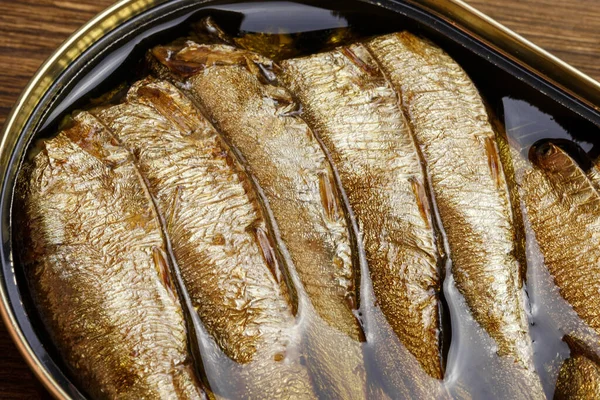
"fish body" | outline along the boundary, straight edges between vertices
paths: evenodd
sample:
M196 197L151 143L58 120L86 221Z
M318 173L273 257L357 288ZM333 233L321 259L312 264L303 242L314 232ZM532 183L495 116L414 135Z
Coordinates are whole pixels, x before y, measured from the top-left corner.
M375 296L378 304L400 341L419 362L421 367L433 378L443 379L440 336L439 293L441 288L438 264L441 258L438 251L424 174L408 125L398 104L397 96L364 46L357 44L328 52L282 62L281 78L302 104L303 116L323 142L330 153L360 228Z
M564 361L559 372L555 389L554 396L554 400L573 400L596 399L600 398L600 360L597 355L592 352L584 344L574 337L568 336L564 338L571 350L571 357Z
M561 296L568 302L583 321L600 335L600 306L597 301L600 288L600 250L597 245L600 235L600 194L594 182L563 149L551 142L532 149L531 157L535 167L525 173L523 178L522 191L530 223L535 235L546 266L559 289Z
M275 83L272 61L253 53L222 45L199 45L189 41L185 46L177 48L158 47L152 50L151 55L154 74L176 81L215 125L217 129L238 153L249 174L255 179L263 194L262 201L274 218L279 240L284 244L295 286L299 288L300 311L306 318L309 367L319 371L312 374L322 393L334 392L344 398L364 398L364 375L360 346L362 331L353 313L356 307L357 277L352 264L349 234L344 213L340 205L333 172L326 156L310 128L297 115L297 106L287 91Z
M583 400L596 399L600 398L600 366L584 356L577 356L567 359L562 366L558 378L554 396L554 400Z
M403 108L425 160L442 225L448 242L454 279L474 318L498 345L498 355L510 357L524 369L540 392L539 381L534 375L531 340L529 336L520 269L515 242L516 236L506 180L495 135L479 93L462 68L440 48L407 32L374 38L367 46L400 96Z
M97 109L94 113L112 130L116 138L133 154L162 215L173 253L193 305L206 329L226 356L235 362L228 372L221 371L218 384L210 387L218 394L233 398L314 398L312 387L306 368L300 364L293 303L282 275L275 248L250 182L231 153L212 126L180 91L168 82L149 79L133 84L123 104Z
M194 370L187 351L185 323L181 307L169 278L164 240L156 214L130 154L117 144L103 125L90 114L84 112L75 117L72 126L44 143L43 149L26 169L19 185L22 209L18 226L21 231L22 248L28 249L22 258L39 311L58 349L77 379L94 399L149 399L157 398L204 399L205 395L194 375Z

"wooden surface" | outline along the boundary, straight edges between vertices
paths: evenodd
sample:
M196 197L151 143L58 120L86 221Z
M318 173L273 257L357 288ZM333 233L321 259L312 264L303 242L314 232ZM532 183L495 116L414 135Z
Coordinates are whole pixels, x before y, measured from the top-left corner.
M66 1L38 0L0 0L0 126L4 122L9 111L23 88L39 66L65 38L95 14L111 4L113 0L88 0ZM600 17L599 0L469 0L472 5L600 81ZM40 399L49 397L36 381L20 356L0 321L0 399Z

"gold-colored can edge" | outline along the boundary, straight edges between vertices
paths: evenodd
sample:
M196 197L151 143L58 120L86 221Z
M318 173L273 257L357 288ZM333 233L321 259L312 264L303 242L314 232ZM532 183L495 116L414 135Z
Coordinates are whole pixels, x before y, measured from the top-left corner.
M36 106L64 69L87 49L109 32L139 14L157 5L165 2L165 0L121 0L97 15L74 33L45 61L27 85L11 111L0 134L0 166L4 166L1 172L6 173L6 167L10 161L13 149L25 125ZM69 396L53 378L42 364L25 338L11 309L4 285L0 283L0 314L8 332L20 352L35 375L55 399L69 399ZM11 264L13 259L11 255Z
M449 22L454 26L484 42L514 62L551 82L581 102L596 110L600 110L600 83L587 75L517 34L486 15L460 0L406 0L409 2L427 10ZM4 166L8 164L15 144L35 107L63 70L86 50L114 28L143 12L168 0L120 0L96 16L73 34L47 59L27 85L10 113L0 134L0 165ZM68 399L69 397L47 371L28 344L10 308L9 301L4 285L0 284L0 314L10 335L25 360L46 389L57 399Z
M596 111L600 111L600 83L586 74L528 40L461 0L406 0L412 3L425 8L435 15L445 20L457 28L478 39L515 63L550 82L568 94Z

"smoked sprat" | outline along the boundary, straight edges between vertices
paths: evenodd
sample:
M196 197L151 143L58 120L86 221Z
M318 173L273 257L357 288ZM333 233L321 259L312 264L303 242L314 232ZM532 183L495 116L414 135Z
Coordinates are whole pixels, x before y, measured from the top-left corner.
M149 48L144 61L146 75L126 87L123 97L95 103L78 112L24 164L18 182L14 216L20 256L38 312L61 357L84 392L94 398L262 399L314 399L477 398L487 393L499 398L598 397L600 371L594 334L600 338L598 238L600 234L600 167L556 142L536 143L527 156L492 114L465 70L444 49L408 31L363 39L342 28L331 31L317 54L293 46L300 36L255 34L231 36L210 18L194 25L192 36ZM571 356L554 367L553 383L542 382L530 329L531 311L527 296L526 246L532 235L557 290L588 329L579 331L562 325ZM478 386L460 376L449 361L458 322L446 292L455 288L473 329L469 334L491 346L476 349L495 363L474 367L482 378Z

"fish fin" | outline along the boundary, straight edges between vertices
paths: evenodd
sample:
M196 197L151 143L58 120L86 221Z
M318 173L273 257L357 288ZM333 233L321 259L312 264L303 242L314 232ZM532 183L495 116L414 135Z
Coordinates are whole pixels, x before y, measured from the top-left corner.
M251 228L259 245L260 249L265 261L273 275L278 283L281 283L283 279L281 271L279 265L274 247L265 228L261 226L257 226Z
M336 194L337 194L331 174L327 172L319 173L319 183L320 187L321 199L325 212L325 214L330 220L334 221L339 219L339 206Z
M341 53L357 67L361 70L367 74L372 76L376 76L380 74L379 70L375 67L371 65L360 57L351 47L341 47Z
M432 214L431 212L430 205L425 187L421 181L414 177L411 177L409 180L411 184L413 193L414 193L420 213L423 219L426 223L428 229L431 229Z
M190 77L203 70L206 67L200 62L183 61L173 57L177 50L177 48L166 46L155 46L150 52L153 58L173 72L183 77Z
M485 137L485 148L488 162L488 166L497 188L502 188L504 182L503 175L502 167L499 153L496 141L493 137Z
M256 53L226 45L205 45L189 41L184 44L176 44L165 46L157 46L152 49L151 52L155 59L175 73L182 77L187 78L197 74L206 68L211 67L216 65L231 66L235 65L247 67L250 72L258 73L261 77L264 73L258 68L255 69L252 65L262 65L268 70L274 67L274 63L270 60Z
M163 251L157 247L155 245L152 249L154 264L160 279L163 284L169 293L173 298L177 298L176 289L171 278L171 274L169 265L165 255Z

